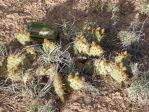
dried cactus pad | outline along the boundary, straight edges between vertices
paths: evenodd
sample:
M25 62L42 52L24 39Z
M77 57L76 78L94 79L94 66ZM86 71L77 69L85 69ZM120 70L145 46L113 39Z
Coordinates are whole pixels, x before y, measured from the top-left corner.
M31 41L30 34L26 33L17 32L16 34L15 32L15 36L18 41L23 45L27 44L26 43Z
M55 73L53 84L56 94L60 97L60 98L63 103L65 99L64 98L64 93L65 95L64 91L63 84L61 77L61 76L58 72L56 75Z
M96 72L101 75L109 75L116 81L120 84L123 82L127 81L128 79L129 73L128 75L126 67L122 64L124 63L117 64L111 63L113 62L108 62L104 60L95 60L95 63L94 64Z
M85 87L85 81L84 77L79 76L79 73L77 73L73 75L72 74L68 76L68 79L67 79L69 83L71 88L74 90L79 90Z

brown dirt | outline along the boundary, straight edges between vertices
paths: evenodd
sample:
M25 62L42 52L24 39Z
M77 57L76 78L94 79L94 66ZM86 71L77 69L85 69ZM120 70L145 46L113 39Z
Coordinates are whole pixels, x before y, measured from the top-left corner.
M56 23L61 24L64 19L73 23L81 25L84 20L90 19L100 24L104 25L108 25L112 22L110 19L111 15L110 12L105 12L101 11L98 12L94 10L96 3L100 0L18 0L19 2L15 0L0 0L0 41L9 43L10 41L14 39L14 34L15 30L25 28L27 24L36 21L44 22L50 25L56 26ZM62 112L148 112L149 110L148 105L143 106L136 103L131 102L129 98L127 93L119 89L116 85L114 88L110 85L115 85L113 80L110 84L110 80L107 80L107 83L102 85L99 84L96 88L101 92L99 93L105 93L101 95L95 94L90 94L90 92L83 91L79 91L72 93L68 100L63 105ZM117 31L128 28L133 20L136 18L140 19L140 21L144 20L144 17L138 17L138 5L139 3L134 0L120 0L121 4L120 5L120 9L119 18L120 18L116 27ZM14 95L0 90L0 112L25 112L26 110L25 104L25 99L19 98L18 99L14 98ZM149 34L149 27L145 28L146 38ZM98 86L102 86L105 88L100 90ZM92 82L96 83L93 80ZM145 39L148 40L148 38ZM91 92L94 93L94 91Z

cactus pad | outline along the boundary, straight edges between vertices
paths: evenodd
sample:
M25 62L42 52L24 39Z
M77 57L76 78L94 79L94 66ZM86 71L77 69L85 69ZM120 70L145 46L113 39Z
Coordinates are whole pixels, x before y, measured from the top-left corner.
M45 53L49 54L50 53L58 47L55 43L48 40L49 39L44 39L44 41L42 45L43 45L43 49Z
M98 57L102 55L104 52L100 45L97 44L93 41L89 50L89 56L94 56L94 57L98 56Z
M56 94L60 97L60 98L63 103L65 99L64 98L64 93L65 95L64 91L63 84L60 74L58 73L59 74L55 74L53 84Z
M57 67L53 64L49 65L51 66L46 67L42 66L38 66L36 69L36 71L35 71L37 76L49 76L55 72L56 68Z
M124 63L117 64L111 63L113 62L109 62L102 60L95 60L94 67L95 65L95 69L98 74L105 75L109 75L116 81L121 84L123 82L127 81L129 74L127 72L127 68L122 64Z
M85 81L84 77L79 76L79 73L77 73L73 75L69 75L68 77L68 81L70 85L70 87L74 90L79 90L85 87Z
M125 51L123 52L117 56L115 58L115 62L118 63L124 63L126 66L130 61L130 56L127 51Z
M26 43L31 41L30 34L26 33L22 33L18 32L14 34L16 35L15 36L18 41L23 45L27 44Z
M74 42L74 48L76 51L77 52L80 54L83 54L88 55L89 51L89 44L84 36L79 36L81 37L77 37Z

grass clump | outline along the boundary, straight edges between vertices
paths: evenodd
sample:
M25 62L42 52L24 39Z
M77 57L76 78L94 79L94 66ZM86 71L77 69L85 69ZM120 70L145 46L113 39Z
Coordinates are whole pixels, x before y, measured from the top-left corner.
M132 31L120 31L118 35L118 37L122 43L122 46L125 47L131 46L132 44L139 41L140 39L140 37L136 35L136 33Z
M133 78L132 82L130 86L127 90L128 90L129 96L132 100L137 101L141 103L142 101L142 103L146 101L149 97L149 72L144 72L140 74L139 75L139 76Z
M141 4L140 5L140 12L141 14L145 14L149 16L149 1L147 0L143 0Z

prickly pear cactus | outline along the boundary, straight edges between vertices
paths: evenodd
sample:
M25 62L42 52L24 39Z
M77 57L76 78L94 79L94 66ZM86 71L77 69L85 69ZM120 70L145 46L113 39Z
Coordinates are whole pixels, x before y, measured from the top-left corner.
M56 75L55 73L53 84L55 91L56 94L58 95L62 102L64 102L65 98L64 100L64 93L65 95L64 90L63 83L61 77L61 76L58 72Z
M127 68L126 67L122 65L123 66L117 65L113 66L114 69L113 70L110 74L112 78L120 84L127 82L125 83L127 83L129 75L127 72Z
M8 77L9 78L16 81L21 79L21 74L22 74L20 70L24 68L25 69L29 64L28 60L27 60L25 55L15 54L11 54L13 55L9 55L7 59L7 69L8 75L7 73Z
M127 81L129 74L127 72L127 68L122 64L124 63L117 64L111 63L113 62L108 62L104 60L95 60L94 67L95 65L95 69L98 74L105 75L109 75L116 81L121 84L122 83L126 81Z
M50 53L57 48L59 47L55 44L55 43L48 40L49 39L44 39L44 41L42 45L43 45L43 49L46 54L49 54Z
M35 47L30 46L25 48L26 50L27 58L28 56L29 60L33 61L36 60L37 56L37 51L36 53Z
M102 55L103 55L104 52L100 45L97 44L93 41L89 50L89 56L93 56L94 57L98 56L98 57Z
M31 41L30 34L28 33L24 33L18 32L14 34L16 35L15 36L18 41L23 45L27 44L26 43Z
M97 25L95 22L90 22L92 23L85 23L85 26L83 28L84 35L87 39L89 42L95 41L96 43L100 43L100 41L106 37L105 34L105 29L98 26Z
M100 43L101 39L105 38L105 29L101 28L102 27L97 27L95 30L95 34L98 41L99 41Z
M107 62L104 60L95 60L94 64L96 73L102 75L108 75L108 62Z
M9 70L7 73L7 77L12 80L15 81L21 81L22 79L22 72L18 69L12 68L14 69Z
M28 61L25 55L15 54L11 54L13 55L9 55L7 59L7 69L9 70L13 68L17 68L16 69L20 67L25 67Z
M68 76L68 79L67 79L71 88L74 90L79 90L85 87L85 78L78 75L80 74L78 72L73 75L72 74Z
M117 56L115 58L115 62L118 63L125 63L123 64L128 65L130 61L130 56L127 51L125 51L123 52Z
M25 72L22 77L23 82L26 83L32 80L33 78L33 74L32 76L31 72Z
M91 56L95 57L98 56L98 57L102 55L104 52L100 45L96 44L96 42L94 41L90 44L84 36L79 36L81 37L77 37L74 42L74 49L76 54L79 54L77 53L82 54L83 54L87 56Z
M89 44L84 36L81 35L77 37L74 42L74 49L76 53L77 55L77 53L81 54L88 55L89 51Z
M36 69L36 75L39 76L49 76L54 73L56 69L56 65L54 64L52 64L47 67L42 66L38 66Z

